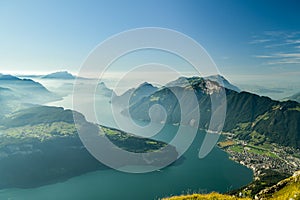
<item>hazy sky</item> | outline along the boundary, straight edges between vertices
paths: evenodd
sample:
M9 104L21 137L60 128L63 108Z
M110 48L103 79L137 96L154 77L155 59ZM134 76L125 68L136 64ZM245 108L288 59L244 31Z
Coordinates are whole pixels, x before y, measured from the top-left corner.
M62 1L6 0L0 0L0 72L41 73L62 70L67 70L77 74L81 64L95 46L112 35L129 29L143 27L162 27L177 30L191 37L201 44L208 52L216 63L221 73L237 80L253 75L263 78L297 79L300 74L300 1L246 0L198 0L194 1L188 0L176 0L96 1L80 1L66 0Z

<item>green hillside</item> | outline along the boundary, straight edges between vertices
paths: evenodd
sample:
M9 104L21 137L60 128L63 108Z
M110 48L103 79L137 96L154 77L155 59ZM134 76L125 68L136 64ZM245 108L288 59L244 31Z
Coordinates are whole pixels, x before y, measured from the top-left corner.
M15 76L9 75L5 75L0 73L0 101L1 105L0 114L0 119L4 115L9 114L12 112L22 109L27 108L33 105L46 103L52 101L60 100L60 96L51 92L47 89L41 84L37 82L30 79L22 79Z
M292 101L283 102L275 101L267 97L260 96L246 92L241 92L239 93L232 90L226 89L227 106L226 119L223 131L233 133L242 140L251 141L255 144L267 142L272 143L276 143L280 145L300 148L300 104ZM184 95L186 91L193 88L197 97L201 114L199 127L202 128L207 129L209 124L211 113L211 103L210 96L207 91L207 86L208 82L202 78L198 77L187 78L190 84L183 87L176 86L169 88L164 87L148 97L142 99L130 107L129 111L132 117L138 120L147 121L151 120L148 114L150 106L157 104L161 104L166 110L167 114L167 123L179 123L181 119L180 106L172 90L176 90L180 94ZM260 139L254 138L252 137L252 133L256 133L256 135L261 135ZM193 104L188 109L190 112L194 110ZM209 84L219 85L218 84L210 81ZM185 105L189 106L188 100Z
M277 183L270 187L265 188L260 191L256 194L254 198L244 197L245 198L240 197L236 197L240 195L227 195L215 193L207 194L196 194L177 196L167 198L163 198L163 200L247 200L251 199L272 200L296 200L300 199L300 173L295 171L294 175Z
M64 180L91 171L108 168L93 157L90 154L82 143L76 129L73 118L73 112L62 108L41 106L38 106L18 111L9 115L0 121L0 188L19 187L19 188L30 187L34 187L55 182ZM100 126L87 122L82 114L74 112L74 114L80 127L85 129L87 133L97 135L100 141L102 137L106 136L117 146L131 152L150 152L154 151L161 155L167 159L173 159L177 157L176 149L172 147L161 150L161 148L166 146L166 143L148 139L141 138L125 132L107 127ZM99 135L100 127L105 135ZM156 164L149 157L147 161Z
M226 195L215 193L211 193L209 194L194 194L188 195L176 196L168 198L164 198L161 200L252 200L249 198L240 198L233 196Z

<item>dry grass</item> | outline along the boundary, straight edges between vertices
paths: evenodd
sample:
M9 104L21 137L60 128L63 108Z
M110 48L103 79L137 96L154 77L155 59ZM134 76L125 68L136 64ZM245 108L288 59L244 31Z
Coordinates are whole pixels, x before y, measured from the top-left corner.
M300 183L299 179L291 179L288 185L273 194L271 198L270 196L270 200L300 200Z
M182 196L173 196L175 197L165 198L161 200L252 200L249 198L239 198L232 196L226 195L215 193L212 193L208 194L194 194Z
M271 192L272 190L267 189L266 191L261 194L259 194L259 199L268 200L300 200L300 171L299 174L286 179L278 183L280 184L284 183L284 187L280 189L275 189L276 192ZM251 198L240 198L233 196L221 194L213 192L214 193L206 194L196 194L177 196L166 198L161 199L163 200L251 200ZM278 187L278 184L275 186L274 187Z

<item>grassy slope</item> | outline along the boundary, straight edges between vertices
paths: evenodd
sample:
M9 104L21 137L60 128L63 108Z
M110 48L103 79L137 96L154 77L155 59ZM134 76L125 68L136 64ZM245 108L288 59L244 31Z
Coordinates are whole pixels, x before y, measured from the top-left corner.
M74 124L73 113L71 110L65 110L62 108L41 106L37 106L16 112L9 115L0 121L0 148L12 144L18 144L32 142L44 142L55 139L71 137L78 137L77 131ZM165 143L149 139L142 138L119 130L102 126L100 128L104 131L105 135L113 142L120 147L126 150L136 152L145 152L153 150L158 150L165 146ZM92 126L98 130L98 127L85 121L84 116L75 112L76 117L80 122L82 126Z
M265 199L276 200L285 200L283 199L292 200L296 200L300 199L300 175L299 171L292 176L279 182L275 185L271 187L265 189L259 192L257 196L261 199L261 198Z
M290 177L279 182L275 185L271 187L265 189L259 192L257 195L259 199L270 200L296 200L300 199L300 173L296 173L298 174L291 177ZM226 195L215 193L212 193L208 194L196 194L188 195L176 196L168 198L164 198L163 200L248 200L251 198L238 198L234 196L230 195Z
M292 199L300 199L300 186L299 181L298 183L294 183L286 187L275 193L271 199L274 200Z
M176 196L168 198L164 198L163 200L250 200L250 198L239 198L232 196L219 194L217 193L211 193L209 194L195 194L183 196Z

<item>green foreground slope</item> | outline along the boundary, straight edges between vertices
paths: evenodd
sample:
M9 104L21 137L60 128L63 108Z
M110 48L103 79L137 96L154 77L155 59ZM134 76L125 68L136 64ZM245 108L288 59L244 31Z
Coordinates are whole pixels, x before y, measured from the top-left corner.
M268 187L262 190L255 195L254 199L269 200L296 200L300 199L300 173L299 171L294 173L294 175L286 179L285 179L270 187ZM212 193L210 194L194 194L190 195L176 196L168 198L163 198L163 200L238 200L243 199L247 200L252 198L244 197L245 198L238 197L231 195L225 195L216 193Z

